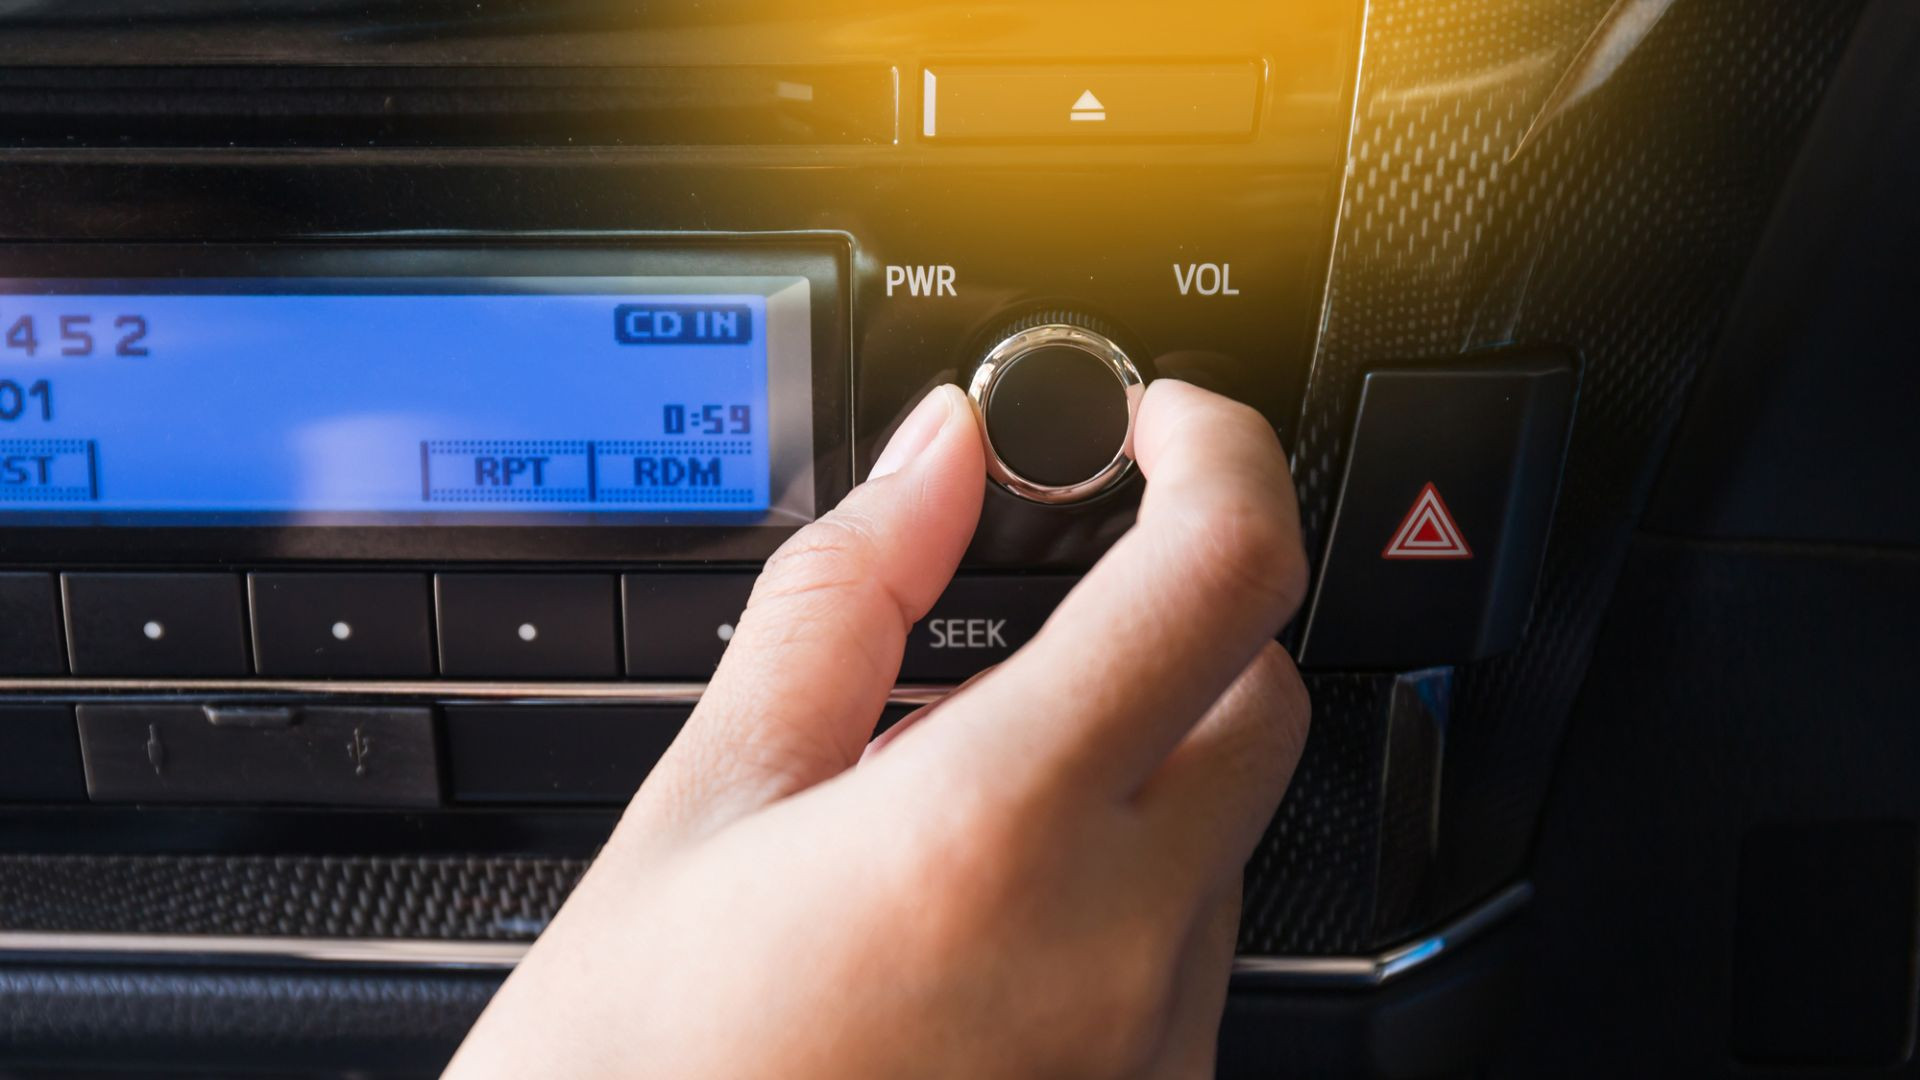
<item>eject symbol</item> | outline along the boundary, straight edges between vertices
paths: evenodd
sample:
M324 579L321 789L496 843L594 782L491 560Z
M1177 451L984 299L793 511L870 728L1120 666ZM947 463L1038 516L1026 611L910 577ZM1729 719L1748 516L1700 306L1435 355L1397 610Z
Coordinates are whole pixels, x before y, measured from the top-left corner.
M1471 559L1473 554L1464 540L1457 524L1433 483L1427 482L1382 554L1384 559Z

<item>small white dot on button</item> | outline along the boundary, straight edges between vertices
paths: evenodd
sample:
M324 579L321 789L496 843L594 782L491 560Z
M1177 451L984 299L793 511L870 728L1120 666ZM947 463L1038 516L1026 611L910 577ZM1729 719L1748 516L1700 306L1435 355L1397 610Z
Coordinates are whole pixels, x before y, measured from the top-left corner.
M735 629L733 624L727 623L722 623L716 629L716 637L723 642L729 642L734 635Z
M157 641L163 638L165 634L165 628L163 624L157 621L147 621L142 629L146 638Z
M519 637L522 641L529 642L534 641L538 636L538 629L533 623L524 623L519 626L517 633Z
M352 636L353 630L350 624L344 621L336 621L331 628L332 637L344 642Z

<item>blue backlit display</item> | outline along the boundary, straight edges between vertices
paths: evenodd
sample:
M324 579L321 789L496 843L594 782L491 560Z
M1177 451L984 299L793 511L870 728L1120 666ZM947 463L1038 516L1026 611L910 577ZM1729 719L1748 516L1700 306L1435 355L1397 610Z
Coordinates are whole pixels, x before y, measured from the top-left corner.
M103 514L464 515L611 513L766 512L777 500L772 448L781 438L770 410L769 298L793 282L767 278L764 290L738 292L743 280L542 278L453 280L351 279L202 282L158 281L8 283L0 298L0 513L84 511Z

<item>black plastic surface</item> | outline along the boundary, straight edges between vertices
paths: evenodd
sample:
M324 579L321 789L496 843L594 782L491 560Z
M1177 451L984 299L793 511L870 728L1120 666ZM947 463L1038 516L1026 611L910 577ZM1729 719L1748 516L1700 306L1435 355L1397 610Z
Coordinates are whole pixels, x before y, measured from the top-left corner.
M1008 362L983 408L988 435L1003 461L1022 478L1061 487L1088 480L1105 468L1122 449L1128 426L1128 403L1124 387L1100 359L1073 346L1054 345L1032 350Z
M0 573L0 675L48 675L65 673L62 626L54 578L48 574L24 573Z
M884 65L439 67L424 70L382 65L198 65L176 68L135 64L110 66L0 66L0 142L7 146L108 147L548 147L719 144L870 144L891 141L894 134L894 76Z
M1647 511L1647 530L1693 536L1920 546L1920 421L1920 363L1915 362L1916 251L1920 244L1920 21L1913 4L1879 4L1856 42L1797 163L1712 362L1703 374Z
M454 801L467 803L582 804L624 805L678 733L690 710L683 706L542 707L538 706L456 706L445 709L450 793Z
M1378 988L1333 991L1263 986L1258 976L1235 980L1220 1031L1217 1077L1221 1080L1429 1080L1478 1077L1483 1066L1513 1034L1530 987L1525 952L1540 930L1522 915Z
M420 573L256 573L249 576L255 668L266 676L346 676L379 677L428 676L435 670L428 578Z
M1005 659L1034 635L1074 584L1074 578L1004 575L963 575L956 578L923 619L909 630L900 676L907 681L961 681Z
M0 803L41 801L83 802L87 796L72 708L64 705L0 706Z
M76 710L90 796L96 802L294 804L409 807L438 805L440 790L432 711L425 708L328 706L203 706L188 704L82 704Z
M62 1077L213 1075L265 1078L286 1076L429 1077L436 1075L499 985L500 976L486 973L281 970L230 970L40 965L0 965L0 1067L9 1077L36 1076L32 1069L56 1064Z
M481 678L611 678L621 673L617 647L616 582L609 574L488 574L437 574L435 584L441 672L447 676Z
M1298 651L1301 664L1321 668L1415 668L1487 658L1512 648L1521 637L1538 577L1574 404L1576 377L1571 361L1549 351L1519 350L1465 357L1450 367L1373 371L1366 376L1336 510Z
M1911 1052L1915 1036L1916 946L1920 944L1920 830L1914 821L1886 820L1755 826L1741 845L1734 935L1730 1040L1735 1058L1756 1064L1882 1068L1900 1065Z
M757 578L755 573L628 574L622 580L624 635L627 674L633 678L704 680L710 677L724 652Z
M1546 979L1529 1005L1523 1047L1494 1077L1671 1075L1742 1078L1920 1075L1920 1063L1894 1029L1913 1026L1912 945L1912 831L1920 816L1914 666L1920 643L1920 495L1911 481L1916 435L1911 414L1912 177L1920 168L1920 143L1911 137L1920 82L1920 8L1905 0L1870 2L1809 137L1717 352L1689 406L1643 526L1613 603L1560 758L1531 870L1543 934L1534 961Z
M1889 1016L1912 1016L1912 992L1884 974L1909 949L1919 912L1907 907L1904 929L1893 929L1900 895L1882 895L1856 914L1840 902L1854 887L1823 877L1801 878L1798 899L1772 891L1754 895L1784 939L1756 944L1739 932L1744 846L1761 829L1920 820L1914 762L1920 761L1920 726L1913 723L1915 649L1920 647L1920 553L1764 544L1642 539L1629 560L1571 725L1530 870L1541 934L1530 959L1537 972L1516 1056L1493 1074L1499 1080L1555 1076L1572 1078L1805 1076L1805 1068L1742 1063L1734 1027L1744 978L1766 975L1774 985L1747 990L1790 998L1823 997L1822 1012L1857 1012L1881 1029ZM1870 878L1897 875L1899 859L1882 854L1847 857ZM1809 970L1787 971L1779 960L1816 955L1828 938L1841 946ZM1846 963L1855 948L1877 954L1865 967Z
M75 573L62 576L72 670L77 675L114 676L235 676L248 674L244 605L240 581L236 575L209 573Z

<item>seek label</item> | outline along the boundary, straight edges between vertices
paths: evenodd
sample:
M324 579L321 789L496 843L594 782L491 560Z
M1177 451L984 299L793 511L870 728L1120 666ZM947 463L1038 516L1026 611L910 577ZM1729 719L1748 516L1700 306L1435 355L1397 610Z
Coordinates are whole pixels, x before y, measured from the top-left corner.
M932 649L972 649L1009 648L1004 633L1008 620L988 618L952 618L931 620L928 624Z
M910 629L902 665L902 677L908 681L958 682L1005 660L1030 641L1074 583L1072 578L1047 576L966 574L956 577L923 620Z

